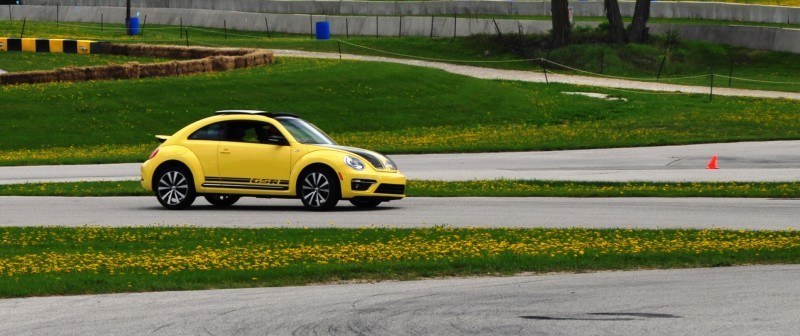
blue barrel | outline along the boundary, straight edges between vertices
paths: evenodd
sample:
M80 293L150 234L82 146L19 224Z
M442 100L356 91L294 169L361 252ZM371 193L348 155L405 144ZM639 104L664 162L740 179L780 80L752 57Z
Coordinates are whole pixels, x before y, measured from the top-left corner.
M321 21L323 22L316 22L316 39L319 40L329 40L330 38L330 23L326 21Z
M130 20L128 34L131 35L138 35L140 32L139 18L137 17L131 17Z

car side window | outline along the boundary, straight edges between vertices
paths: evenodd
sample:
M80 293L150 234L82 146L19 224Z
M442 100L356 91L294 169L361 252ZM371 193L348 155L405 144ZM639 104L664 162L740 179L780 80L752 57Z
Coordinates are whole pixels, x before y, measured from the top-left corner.
M255 121L230 121L227 126L227 134L225 138L226 141L239 142L269 144L268 140L270 136L280 136L281 138L285 138L281 133L274 125L267 123Z
M189 136L188 139L193 140L215 140L219 141L224 139L225 123L216 123L204 127L196 131Z

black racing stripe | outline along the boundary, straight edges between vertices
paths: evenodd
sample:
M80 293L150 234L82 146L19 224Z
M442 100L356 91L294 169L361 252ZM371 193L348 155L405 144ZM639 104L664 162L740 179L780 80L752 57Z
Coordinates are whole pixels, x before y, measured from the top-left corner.
M252 180L249 178L241 178L221 177L206 177L206 181L221 182L239 182L248 183Z
M288 190L288 186L280 186L258 185L231 184L229 183L205 183L201 186L209 188L224 188L241 189L264 190Z

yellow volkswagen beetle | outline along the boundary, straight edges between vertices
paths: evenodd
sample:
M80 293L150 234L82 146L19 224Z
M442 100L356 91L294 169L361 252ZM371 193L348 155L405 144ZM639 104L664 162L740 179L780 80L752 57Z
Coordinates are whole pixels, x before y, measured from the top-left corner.
M244 196L271 198L300 198L307 208L315 210L329 210L336 206L339 200L348 200L357 207L372 208L386 201L402 199L405 195L406 177L400 173L392 160L378 153L358 148L339 146L321 130L296 115L245 110L226 110L188 125L171 136L156 135L162 143L141 166L141 185L154 193L161 205L168 209L184 209L190 206L198 195L204 196L209 203L219 207L230 206Z

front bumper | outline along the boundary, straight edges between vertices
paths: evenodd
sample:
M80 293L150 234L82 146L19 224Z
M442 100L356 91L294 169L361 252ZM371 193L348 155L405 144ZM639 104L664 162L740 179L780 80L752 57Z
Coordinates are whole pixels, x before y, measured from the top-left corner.
M398 172L339 172L341 178L340 183L342 191L342 198L347 199L368 197L375 198L380 198L388 200L405 198L406 177L402 174Z

